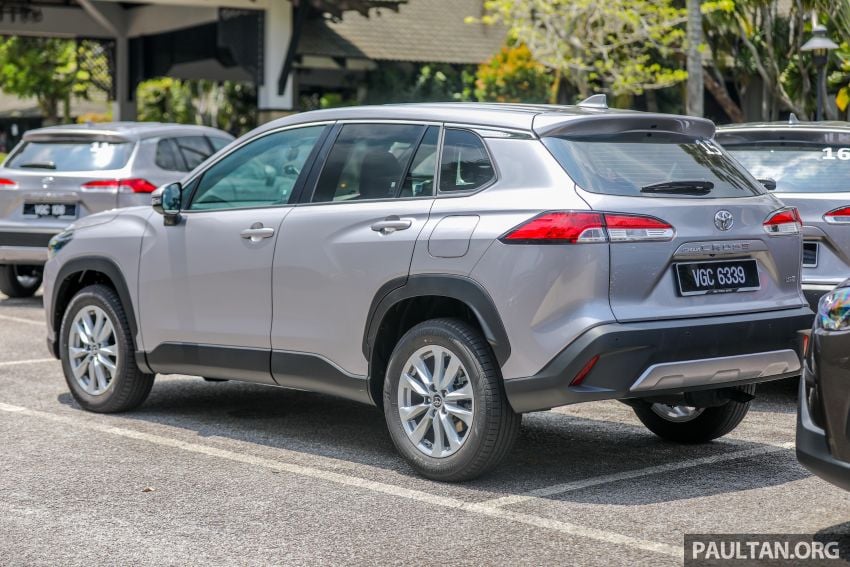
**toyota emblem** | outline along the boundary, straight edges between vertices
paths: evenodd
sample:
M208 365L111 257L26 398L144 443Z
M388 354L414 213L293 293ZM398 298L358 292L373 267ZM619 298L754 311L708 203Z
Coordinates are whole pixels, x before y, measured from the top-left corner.
M715 215L714 219L714 223L717 228L722 231L727 231L731 229L734 223L733 214L727 210L719 210Z

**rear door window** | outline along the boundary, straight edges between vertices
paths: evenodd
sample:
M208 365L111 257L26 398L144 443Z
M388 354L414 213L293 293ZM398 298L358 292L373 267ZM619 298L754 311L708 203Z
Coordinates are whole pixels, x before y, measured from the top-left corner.
M748 197L765 193L759 183L718 145L711 140L689 140L678 137L665 140L663 135L654 134L653 141L648 141L647 136L616 138L588 138L577 140L555 137L543 137L543 142L579 187L589 192L623 196L648 197L719 198Z
M465 130L449 128L445 133L440 170L440 192L472 191L480 188L490 183L495 177L495 171L483 142L475 133Z
M850 149L828 145L781 142L767 143L726 147L728 151L757 178L771 178L777 182L776 192L821 193L850 191Z
M342 128L326 160L312 198L312 202L330 202L395 198L399 196L403 176L426 129L425 125L395 124L346 124Z
M155 158L155 164L160 168L169 171L186 171L187 169L172 138L164 138L157 142Z
M205 136L182 136L174 139L188 169L191 170L199 165L214 152L213 148Z
M6 167L17 169L39 169L57 171L92 171L120 169L127 164L134 146L133 142L112 142L75 140L73 141L41 141L25 142L22 146L6 163Z

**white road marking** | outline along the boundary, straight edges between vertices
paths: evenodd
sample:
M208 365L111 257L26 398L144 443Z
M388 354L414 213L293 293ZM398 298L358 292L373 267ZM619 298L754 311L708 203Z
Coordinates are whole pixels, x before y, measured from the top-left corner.
M42 358L40 359L33 359L13 361L6 361L0 362L0 367L5 366L9 366L25 364L33 364L51 362L59 362L54 358Z
M38 325L42 326L46 325L46 322L42 320L33 320L5 315L0 315L0 320L7 320L13 322L29 324Z
M181 450L227 460L371 491L391 496L514 522L611 544L621 545L682 559L683 551L681 546L646 540L614 532L535 516L480 504L466 502L453 498L330 471L265 458L134 430L106 425L92 421L35 410L0 402L0 411L37 418Z
M778 446L772 445L753 448L700 458L674 462L661 465L626 471L548 486L529 491L523 494L503 497L484 501L480 505L491 508L497 508L516 504L539 498L545 498L601 485L696 467L759 456L788 450L794 447L794 443L784 443Z

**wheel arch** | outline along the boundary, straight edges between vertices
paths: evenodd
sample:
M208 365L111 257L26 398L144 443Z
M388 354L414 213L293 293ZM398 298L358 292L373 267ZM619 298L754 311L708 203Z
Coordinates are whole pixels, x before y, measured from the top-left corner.
M87 286L99 283L106 285L115 290L124 308L134 343L138 334L137 320L128 286L120 268L113 260L100 256L82 256L69 261L60 268L57 274L53 288L51 302L52 312L47 315L52 323L52 336L47 339L51 342L52 354L59 359L59 336L62 319L71 300L77 292ZM147 366L145 362L143 369Z
M369 389L374 403L380 407L382 401L380 395L383 388L384 373L388 356L385 348L381 350L381 340L388 337L397 340L414 324L435 317L460 316L479 328L490 346L500 367L509 359L511 346L503 323L493 300L482 286L468 277L445 274L429 274L391 280L376 293L369 310L362 346L364 355L369 363ZM405 318L400 309L416 304L416 302L429 304L433 311L428 317L415 316L399 328L387 328L398 318Z

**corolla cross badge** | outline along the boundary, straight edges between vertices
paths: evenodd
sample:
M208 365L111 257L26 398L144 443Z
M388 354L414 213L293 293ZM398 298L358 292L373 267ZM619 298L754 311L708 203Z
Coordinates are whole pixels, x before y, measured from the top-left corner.
M714 219L714 223L717 228L722 231L727 231L731 229L734 223L733 214L727 210L720 210L716 212Z

